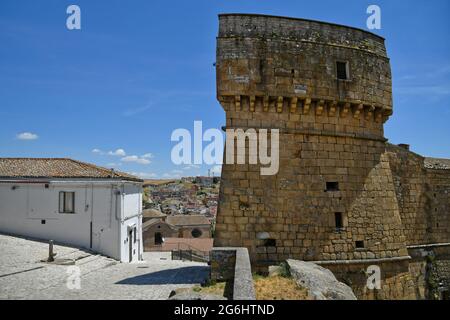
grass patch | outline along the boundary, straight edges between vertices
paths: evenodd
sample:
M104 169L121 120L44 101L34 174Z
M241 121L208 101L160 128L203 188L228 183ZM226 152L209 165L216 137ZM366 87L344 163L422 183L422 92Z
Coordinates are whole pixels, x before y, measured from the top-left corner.
M276 275L265 277L258 275L254 275L253 277L257 300L309 300L308 295L307 289L298 286L294 279L287 277L284 275Z
M194 286L192 289L194 292L206 294L211 294L225 297L230 298L230 285L226 282L211 282L203 286Z

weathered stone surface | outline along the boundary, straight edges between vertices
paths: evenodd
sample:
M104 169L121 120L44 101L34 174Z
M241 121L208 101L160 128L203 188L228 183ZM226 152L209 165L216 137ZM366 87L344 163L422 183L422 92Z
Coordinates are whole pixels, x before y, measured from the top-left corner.
M195 292L190 288L180 288L182 289L177 289L172 291L169 296L169 300L228 300L224 297L219 295L202 293L203 292Z
M448 161L424 158L406 149L386 143L383 125L392 113L392 97L390 65L382 38L366 31L328 23L291 18L240 14L228 14L219 16L220 24L217 45L217 97L226 114L226 127L244 129L278 129L280 133L279 151L280 167L277 175L261 176L261 164L223 164L220 197L216 225L215 246L248 247L254 269L281 262L289 258L310 261L333 261L337 263L330 267L339 279L348 279L358 298L395 299L422 297L423 276L414 277L422 262L413 261L409 271L409 246L450 243L450 173ZM382 290L367 290L365 270L373 261L382 259ZM337 76L337 62L346 62L349 79L342 79ZM326 191L327 182L338 182L338 190ZM343 219L337 227L335 218L338 212ZM441 255L438 259L449 259Z
M343 283L338 281L331 271L311 262L288 259L287 261L292 276L300 286L308 289L308 293L316 300L357 300L351 288Z
M256 296L254 287L250 260L247 248L235 248L217 247L212 250L210 257L211 265L211 280L233 281L233 300L255 300Z

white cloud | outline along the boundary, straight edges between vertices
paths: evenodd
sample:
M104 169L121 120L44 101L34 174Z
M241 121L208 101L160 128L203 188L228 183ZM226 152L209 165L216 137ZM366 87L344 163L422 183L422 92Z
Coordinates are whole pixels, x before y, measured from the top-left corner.
M122 157L126 156L126 152L122 149L119 148L114 151L110 151L109 150L108 155L117 156L122 156Z
M184 172L181 170L172 170L171 172L175 174L181 174Z
M151 161L149 159L141 157L134 155L130 155L132 156L128 156L121 158L121 161L126 162L132 162L140 164L142 164L146 165L151 163Z
M213 166L211 169L211 174L214 174L215 176L219 176L221 175L222 165L215 165L217 166Z
M147 153L143 155L142 154L141 158L148 158L146 159L154 158L153 154L151 153Z
M104 152L102 150L95 148L90 152L97 154L104 154Z
M157 174L153 173L145 172L129 172L129 174L140 177L140 178L145 179L157 178Z
M106 166L109 167L117 167L123 165L120 163L116 163L112 162L114 163L107 163Z
M22 140L34 140L38 139L38 135L30 132L24 132L17 134L17 139Z
M185 170L198 169L201 167L198 165L191 164L186 166L182 169Z
M148 104L144 106L131 109L129 109L124 112L123 111L123 116L129 117L146 111L152 107L153 103L148 103Z

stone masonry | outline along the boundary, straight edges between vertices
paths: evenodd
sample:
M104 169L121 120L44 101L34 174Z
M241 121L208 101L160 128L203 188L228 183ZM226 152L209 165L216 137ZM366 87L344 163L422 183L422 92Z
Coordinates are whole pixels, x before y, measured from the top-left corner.
M254 270L291 258L324 264L334 272L340 281L347 281L359 298L419 298L419 289L426 290L427 276L420 271L424 259L414 262L408 251L426 245L429 252L435 244L450 243L450 228L449 217L450 167L445 160L424 158L409 151L407 147L388 144L383 131L383 125L393 113L390 63L382 37L356 28L309 20L249 14L224 14L219 16L219 34L217 40L217 97L226 113L226 128L280 129L280 166L277 175L265 176L260 174L260 164L224 164L214 246L248 247ZM365 287L364 271L372 263L381 267L384 287L376 292L369 292Z

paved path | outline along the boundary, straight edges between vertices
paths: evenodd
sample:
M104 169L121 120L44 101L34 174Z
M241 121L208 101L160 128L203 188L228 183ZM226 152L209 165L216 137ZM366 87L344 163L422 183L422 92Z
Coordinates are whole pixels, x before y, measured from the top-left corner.
M40 261L48 256L48 244L16 237L0 235L0 299L167 299L173 289L192 286L200 283L208 277L209 267L204 263L193 262L171 261L169 253L149 252L144 253L144 261L130 264L118 262L100 255L96 255L76 248L56 245L54 250L61 263L75 260L75 265L50 264ZM69 289L67 283L71 278L67 271L73 271L73 266L80 267L80 289Z

